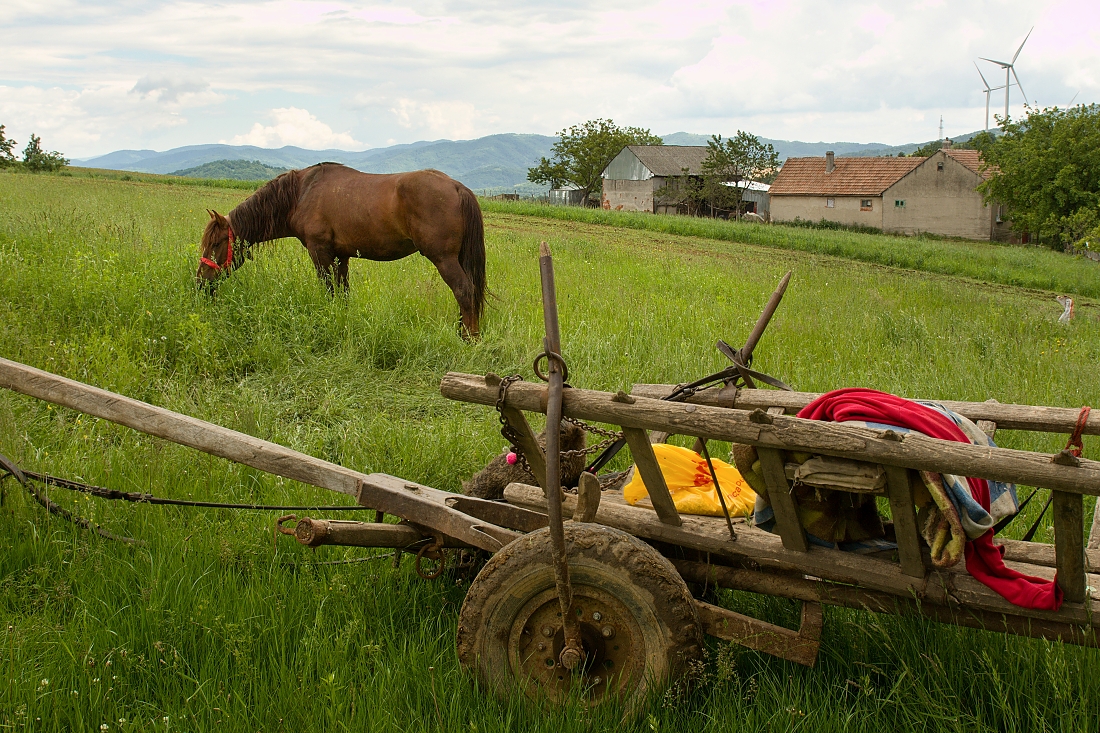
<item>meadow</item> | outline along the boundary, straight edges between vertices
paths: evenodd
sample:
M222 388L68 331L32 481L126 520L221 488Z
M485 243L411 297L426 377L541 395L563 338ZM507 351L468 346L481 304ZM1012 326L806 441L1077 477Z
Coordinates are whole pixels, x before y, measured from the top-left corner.
M430 264L417 256L393 263L352 262L350 296L329 299L297 241L267 244L209 299L194 289L198 239L210 208L225 212L248 194L248 190L148 181L0 173L0 355L274 441L359 470L381 471L452 491L505 446L493 411L442 399L437 382L446 371L532 375L530 363L542 340L536 246L544 239L554 249L565 354L574 386L617 391L637 382L682 382L724 366L713 341L742 342L782 273L795 272L785 301L757 349L755 366L804 391L861 385L911 396L1069 406L1100 405L1100 312L1095 265L1037 250L772 227L690 230L712 224L651 217L553 218L494 203L485 203L490 298L479 344L467 345L457 337L457 306ZM113 532L143 541L136 547L106 540L46 514L16 483L6 481L0 514L0 730L453 731L728 731L1083 731L1100 729L1100 651L851 610L828 608L820 659L812 670L710 639L705 672L694 686L656 698L638 720L621 726L615 709L541 709L518 697L499 701L476 690L455 659L453 633L467 582L453 575L428 583L378 550L303 547L272 535L273 514L112 503L52 491L53 499ZM12 393L0 392L0 450L26 467L115 489L181 499L298 504L346 503L344 497L280 479ZM797 603L742 593L724 593L724 606L778 623L795 624ZM1031 255L1038 275L1079 296L1077 320L1059 325L1060 308L1041 282L1022 282ZM1001 446L1058 450L1065 439L1001 432ZM935 246L938 260L884 263L876 252L890 245L901 251ZM1007 533L1020 536L1037 513L1031 508ZM1100 441L1090 436L1084 454L1096 459ZM1050 542L1049 513L1035 539ZM870 255L838 258L865 245Z

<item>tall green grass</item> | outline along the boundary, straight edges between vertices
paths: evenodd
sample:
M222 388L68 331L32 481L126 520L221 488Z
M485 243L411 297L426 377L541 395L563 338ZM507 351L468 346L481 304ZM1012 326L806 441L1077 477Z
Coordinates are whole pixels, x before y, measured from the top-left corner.
M490 299L480 344L466 345L457 336L457 306L431 265L417 256L393 263L353 262L349 297L329 299L297 241L265 246L209 299L192 287L205 208L226 211L247 191L9 173L0 177L0 355L287 445L360 470L382 471L453 491L504 446L494 414L486 408L449 402L437 393L446 370L531 374L530 362L542 341L536 244L545 239L554 248L565 353L576 386L615 390L640 382L681 382L722 366L713 340L742 341L783 271L795 270L787 298L757 350L757 366L806 391L860 385L916 396L1075 406L1099 403L1100 320L1087 304L1069 326L1056 323L1060 309L1050 296L810 254L643 230L508 214L486 207ZM320 562L375 557L375 550L300 547L285 537L273 545L270 515L110 503L53 492L55 500L113 531L143 540L144 548L111 543L49 516L9 480L0 514L0 730L338 730L587 731L620 727L615 710L541 710L517 698L497 701L473 688L454 658L454 631L466 581L452 576L430 584L383 558L337 566ZM1097 730L1100 725L1100 653L1072 646L829 608L819 665L810 670L714 641L702 683L654 701L631 731ZM4 391L0 396L0 450L26 466L119 489L179 498L316 504L343 499ZM797 605L780 599L728 593L719 598L728 607L779 623L796 624ZM1010 447L1053 450L1065 439L1004 432L999 440ZM1085 455L1096 457L1097 440L1089 437ZM1050 540L1049 516L1037 539Z
M1097 298L1100 294L1100 265L1082 257L1074 257L1054 252L1047 248L996 244L920 236L906 237L781 225L766 225L744 222L545 205L533 202L484 201L482 205L488 211L596 224L729 242L754 244L809 253L828 255L888 266L963 277L981 281Z

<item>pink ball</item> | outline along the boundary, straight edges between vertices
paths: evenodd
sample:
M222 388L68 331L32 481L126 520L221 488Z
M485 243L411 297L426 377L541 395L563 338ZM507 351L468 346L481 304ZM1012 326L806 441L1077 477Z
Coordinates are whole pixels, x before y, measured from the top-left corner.
M509 465L513 465L517 463L518 457L515 452L509 452L506 457L506 461Z

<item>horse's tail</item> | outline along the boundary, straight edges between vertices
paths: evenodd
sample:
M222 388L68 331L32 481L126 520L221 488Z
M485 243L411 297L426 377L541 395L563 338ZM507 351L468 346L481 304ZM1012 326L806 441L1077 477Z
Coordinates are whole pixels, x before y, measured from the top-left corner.
M469 278L473 288L474 307L477 317L481 318L486 295L486 278L485 274L486 262L482 213L476 197L470 189L460 184L459 189L464 225L463 237L459 258L461 267Z

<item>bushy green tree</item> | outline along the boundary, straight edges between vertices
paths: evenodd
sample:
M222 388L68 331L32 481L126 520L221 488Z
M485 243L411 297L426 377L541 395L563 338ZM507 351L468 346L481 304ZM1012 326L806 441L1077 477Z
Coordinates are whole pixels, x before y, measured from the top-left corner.
M5 137L5 126L0 124L0 168L8 167L16 165L17 161L12 151L17 141Z
M988 137L976 143L985 163L993 167L993 176L978 187L986 200L1006 205L1015 232L1027 232L1049 247L1070 251L1083 235L1095 227L1100 216L1100 105L1092 104L1068 108L1029 109L1026 120L1000 120L1001 135L995 139Z
M745 187L727 184L734 183L772 180L779 167L779 157L773 146L762 142L755 135L739 130L734 137L723 140L722 136L714 134L707 144L708 150L699 176L688 176L686 169L683 176L658 190L655 195L660 199L681 204L693 216L707 209L741 211Z
M23 152L23 166L27 169L34 172L47 171L57 171L70 162L57 151L43 152L41 145L41 138L31 133L30 139Z
M602 172L620 151L628 145L662 145L663 141L646 129L631 127L620 128L611 119L594 119L559 132L559 141L553 145L553 158L541 158L539 164L528 171L528 181L547 184L552 188L559 188L566 184L572 184L583 192L583 199L587 202L601 185Z

